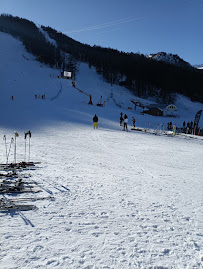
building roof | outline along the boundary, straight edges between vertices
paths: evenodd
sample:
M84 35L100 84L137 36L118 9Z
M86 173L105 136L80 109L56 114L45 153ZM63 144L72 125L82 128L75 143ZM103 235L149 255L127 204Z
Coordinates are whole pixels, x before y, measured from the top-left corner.
M146 107L149 109L153 109L157 108L163 111L167 109L168 110L170 110L170 107L172 111L177 110L177 107L173 104L168 104L170 105L164 104L151 104Z

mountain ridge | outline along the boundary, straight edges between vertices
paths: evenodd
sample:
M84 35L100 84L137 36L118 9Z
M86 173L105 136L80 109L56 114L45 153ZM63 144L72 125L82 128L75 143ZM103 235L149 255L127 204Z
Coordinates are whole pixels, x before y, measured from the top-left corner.
M156 61L147 57L142 54L126 53L109 48L105 48L83 44L49 27L41 26L41 27L57 45L57 47L46 40L45 36L33 22L8 15L0 15L0 31L9 33L16 38L21 39L27 51L32 53L36 57L38 61L46 63L55 68L72 71L74 80L77 80L77 65L81 62L87 62L90 68L93 66L99 74L101 74L106 81L111 84L120 84L133 92L136 96L146 98L151 97L155 97L163 103L169 103L174 101L176 93L180 93L191 98L191 100L203 102L203 71L192 67L187 68L174 65L161 61Z
M181 67L187 69L191 69L194 67L190 65L191 64L185 61L176 54L169 53L163 52L158 52L153 54L148 55L148 57L155 60L164 62Z

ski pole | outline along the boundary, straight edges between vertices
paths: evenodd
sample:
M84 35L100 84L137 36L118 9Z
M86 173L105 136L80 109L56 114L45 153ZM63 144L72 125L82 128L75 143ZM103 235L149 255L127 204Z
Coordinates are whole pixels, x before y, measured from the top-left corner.
M28 161L30 161L30 144L31 132L29 130L29 157Z
M27 137L26 133L24 133L25 137L24 136L25 140L25 153L24 160L26 163L26 135Z
M14 132L15 136L15 141L14 154L14 162L16 165L16 137L20 136L19 135L16 131Z
M29 130L28 132L24 133L25 137L24 136L25 140L25 162L26 160L26 140L28 134L29 137L29 154L28 159L29 157L28 161L30 161L30 143L31 135L31 131Z
M12 144L14 140L12 137L11 140L10 145L7 157L9 158L11 147ZM8 160L7 158L7 162L8 164Z
M4 135L3 139L5 142L6 153L7 165L8 163L8 159L7 148L6 139L6 135Z

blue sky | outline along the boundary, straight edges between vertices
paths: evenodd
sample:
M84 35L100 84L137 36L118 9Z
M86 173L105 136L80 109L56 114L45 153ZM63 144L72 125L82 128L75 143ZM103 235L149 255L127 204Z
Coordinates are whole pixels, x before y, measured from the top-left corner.
M177 54L186 61L192 64L203 64L203 0L103 0L5 0L0 0L0 13L6 13L28 19L36 23L51 27L66 34L76 40L91 45L98 45L117 49L120 51L148 54L163 51L170 53Z

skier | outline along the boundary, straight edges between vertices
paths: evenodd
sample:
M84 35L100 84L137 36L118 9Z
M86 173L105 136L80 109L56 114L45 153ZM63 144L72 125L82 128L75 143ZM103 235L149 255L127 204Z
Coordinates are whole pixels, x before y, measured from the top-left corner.
M120 116L120 126L122 126L123 118L123 113L121 111Z
M126 114L124 116L124 126L123 130L129 131L128 130L127 126L128 120L128 118Z
M185 124L186 124L184 120L183 124L183 128L185 128Z
M132 117L132 121L134 129L135 127L135 119L133 115Z
M183 124L183 128L182 126L181 131L184 133L186 133L186 129L185 125L186 127L186 122L184 120Z
M93 118L93 127L95 130L95 126L98 130L98 118L96 114L95 114Z

